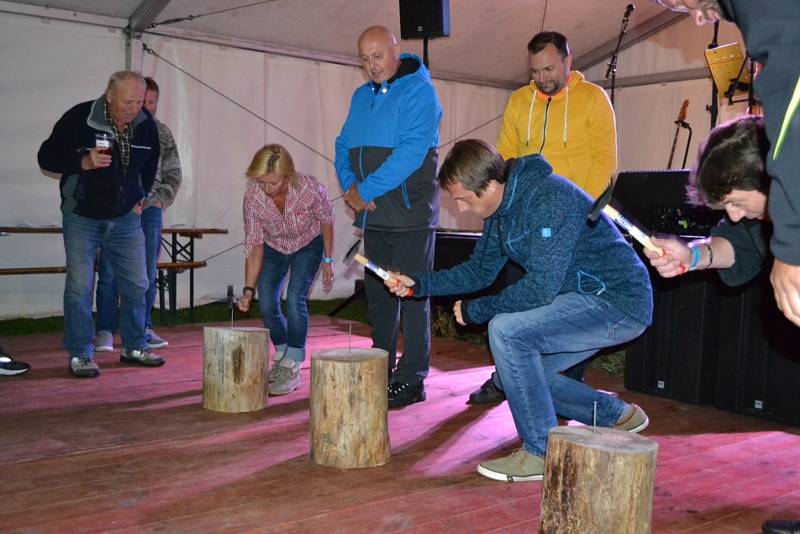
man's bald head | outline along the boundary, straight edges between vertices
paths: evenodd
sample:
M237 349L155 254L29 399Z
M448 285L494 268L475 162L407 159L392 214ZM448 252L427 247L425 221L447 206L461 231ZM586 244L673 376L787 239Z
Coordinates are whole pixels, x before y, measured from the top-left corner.
M375 25L369 27L363 31L358 40L359 46L361 45L362 41L371 40L381 41L389 46L397 46L397 41L395 36L386 26Z
M395 75L400 65L400 57L399 46L393 33L387 28L383 26L371 26L362 33L358 41L359 57L363 68L371 80L376 83L381 83Z

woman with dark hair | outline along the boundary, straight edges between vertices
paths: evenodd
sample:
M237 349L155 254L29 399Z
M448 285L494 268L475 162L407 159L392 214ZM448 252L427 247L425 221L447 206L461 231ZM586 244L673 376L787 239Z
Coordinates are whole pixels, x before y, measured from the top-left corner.
M692 203L726 211L726 218L714 229L710 238L686 242L677 238L653 238L653 242L667 252L662 256L645 249L645 253L661 276L667 278L677 276L689 270L718 269L724 284L735 286L748 282L771 263L772 257L769 251L769 239L772 229L766 213L770 179L766 172L765 161L769 145L764 129L763 117L757 116L743 116L714 128L699 150L697 161L689 179L687 194Z
M331 290L333 279L333 209L325 189L313 177L297 173L291 156L282 145L272 144L263 147L256 153L246 173L250 180L244 196L245 262L245 286L237 307L242 311L248 311L257 288L262 319L275 348L274 363L269 373L269 395L286 395L299 386L301 366L305 358L305 346L308 328L307 296L314 279L322 264L322 278L325 291ZM282 314L280 297L283 285L290 270L287 292L287 318Z

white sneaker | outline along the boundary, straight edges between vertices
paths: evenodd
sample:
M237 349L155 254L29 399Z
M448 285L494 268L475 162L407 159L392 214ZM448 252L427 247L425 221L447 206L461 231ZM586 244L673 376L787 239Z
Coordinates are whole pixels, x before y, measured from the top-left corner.
M170 344L165 340L156 334L150 327L145 330L145 339L148 344L149 348L154 349L164 348Z
M100 370L97 364L95 363L93 358L71 357L69 363L69 370L72 375L81 378L94 378L100 375Z
M162 366L165 362L165 360L152 352L149 348L138 350L127 349L123 348L120 357L120 362L145 366L148 367L157 367Z
M114 351L113 342L113 334L106 330L101 330L96 333L94 342L95 352L110 352Z
M299 385L302 362L297 362L288 358L283 358L273 366L270 372L271 377L274 373L274 379L269 383L268 390L269 395L276 396L285 395L290 393L296 389Z

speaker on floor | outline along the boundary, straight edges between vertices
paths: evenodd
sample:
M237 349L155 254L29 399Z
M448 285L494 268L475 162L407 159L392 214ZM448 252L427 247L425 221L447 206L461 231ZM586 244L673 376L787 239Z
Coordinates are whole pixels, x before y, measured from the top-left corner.
M762 417L796 425L800 424L800 329L785 318L776 306L773 289L769 281L769 270L766 270L753 281L744 287L723 289L721 305L719 351L715 404L719 408Z
M642 253L642 260L648 268L653 289L653 322L643 335L626 345L625 388L695 403L709 403L714 401L717 364L721 283L715 271L692 272L676 278L664 279L651 266ZM687 205L685 189L689 174L688 170L651 170L619 173L613 197L623 208L626 214L653 232L676 235L689 239L699 236L707 236L722 216L721 212Z
M718 352L720 301L720 282L716 273L712 271L701 271L688 273L680 277L664 279L649 267L653 289L654 312L652 325L640 337L626 345L625 376L624 384L627 389L695 403L709 403L714 401Z
M450 32L449 0L400 0L399 5L400 9L401 39L412 39L448 37Z

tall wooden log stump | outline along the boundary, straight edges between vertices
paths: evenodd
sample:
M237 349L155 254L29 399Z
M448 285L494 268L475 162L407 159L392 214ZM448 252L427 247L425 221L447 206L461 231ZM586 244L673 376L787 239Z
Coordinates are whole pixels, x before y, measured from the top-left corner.
M390 443L388 431L387 404L388 356L385 350L373 348L369 349L328 349L313 353L311 359L310 437L312 460L320 465L344 469L374 467L387 463L390 458Z
M541 507L540 533L577 534L642 534L651 532L652 508L654 477L658 444L639 435L608 428L570 427L551 428L548 437L543 495Z
M210 410L230 413L253 412L263 409L266 405L266 385L269 332L266 328L230 327L204 327L203 368L203 408Z

